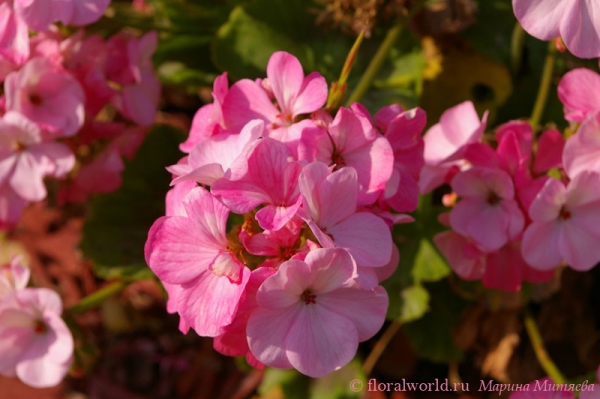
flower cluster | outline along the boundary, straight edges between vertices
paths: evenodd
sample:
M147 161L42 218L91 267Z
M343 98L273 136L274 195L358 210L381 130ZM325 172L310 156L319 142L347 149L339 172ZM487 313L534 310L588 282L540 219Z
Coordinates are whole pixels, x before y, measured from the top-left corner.
M453 229L437 235L434 240L457 274L468 280L481 279L486 287L512 291L520 289L521 281L539 282L551 278L553 270L565 263L577 270L584 271L593 268L600 260L600 250L595 243L600 239L600 142L597 135L600 130L600 108L594 90L600 86L600 75L585 69L576 69L565 75L559 86L559 95L565 106L565 118L573 123L571 130L576 133L567 140L555 129L546 130L535 141L535 153L533 131L527 122L513 121L496 128L497 149L481 142L486 120L480 122L471 104L465 103L446 111L440 122L425 134L425 166L422 171L421 188L425 193L443 183L450 183L453 194L446 196L447 204L453 207L452 211L441 219ZM457 197L462 199L455 204Z
M412 221L411 217L397 213L415 210L418 198L418 180L423 161L423 141L420 135L425 123L425 113L419 109L404 111L398 106L385 107L372 118L360 103L331 112L323 108L327 98L327 81L316 72L305 76L299 61L287 52L276 52L269 60L266 79L238 81L229 88L226 73L214 80L213 102L198 110L188 139L180 148L188 154L179 163L168 168L175 176L166 200L166 216L157 220L149 232L145 250L147 263L163 283L169 295L168 310L181 316L180 330L187 332L191 326L199 335L214 337L214 348L225 355L244 356L255 367L294 368L312 377L322 376L350 362L357 350L358 343L371 337L383 326L389 297L379 283L393 272L400 257L391 237L392 224Z
M120 185L120 173L124 167L122 157L132 157L143 139L145 128L153 122L159 95L159 83L154 73L150 58L156 47L157 37L155 33L149 33L138 39L122 32L106 40L96 35L86 37L82 30L68 37L56 24L82 26L100 19L110 0L97 0L49 2L45 0L2 0L0 6L0 81L4 85L0 102L0 222L5 225L15 224L25 206L30 202L43 200L48 194L43 179L69 177L69 183L63 186L59 195L62 201L82 201L91 193L112 191Z
M53 386L59 383L67 373L71 365L74 346L72 335L61 317L62 305L60 297L54 291L44 288L26 288L29 278L29 269L20 262L19 258L14 258L10 264L0 266L0 354L0 375L11 377L16 376L25 383L31 386L40 388Z

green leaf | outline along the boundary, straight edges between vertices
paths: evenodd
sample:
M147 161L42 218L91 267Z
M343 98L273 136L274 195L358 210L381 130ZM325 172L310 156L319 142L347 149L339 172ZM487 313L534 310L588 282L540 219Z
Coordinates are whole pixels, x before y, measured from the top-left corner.
M292 53L297 57L307 70L312 69L312 53L309 47L305 44L298 43L251 15L242 7L238 5L232 12L227 23L219 29L213 42L212 49L213 62L223 70L227 70L234 80L241 78L254 78L264 76L267 63L273 52L281 50Z
M451 332L459 320L463 310L466 306L467 302L458 297L450 288L447 280L425 285L431 297L430 304L430 310L421 318L403 326L414 348L419 355L432 361L442 363L461 360L463 355L453 342Z
M89 216L84 227L81 247L86 257L91 258L99 270L106 275L123 273L136 276L143 272L138 268L145 264L144 247L148 231L154 221L165 214L165 195L169 188L170 176L164 167L176 163L181 156L178 146L184 137L181 131L167 126L157 126L149 133L134 159L126 163L126 167L123 173L123 183L119 190L109 194L96 196L92 202ZM114 267L120 267L112 272L107 269Z
M401 294L402 300L402 305L400 317L400 321L403 323L407 323L419 319L427 312L430 299L428 291L420 285L416 285L404 289Z
M360 387L360 383L364 383L367 379L363 372L360 362L355 359L344 367L331 373L324 377L314 380L310 392L310 399L350 399L362 397L362 389L357 392L354 390ZM353 390L351 384L354 381L361 381L357 382Z
M309 378L301 374L295 370L283 370L271 368L267 368L264 375L262 382L258 389L259 394L266 399L306 399L308 395Z
M445 260L434 247L429 240L430 239L422 238L418 252L415 258L415 262L411 272L412 276L416 282L426 281L427 282L434 282L440 280L450 274L451 271Z

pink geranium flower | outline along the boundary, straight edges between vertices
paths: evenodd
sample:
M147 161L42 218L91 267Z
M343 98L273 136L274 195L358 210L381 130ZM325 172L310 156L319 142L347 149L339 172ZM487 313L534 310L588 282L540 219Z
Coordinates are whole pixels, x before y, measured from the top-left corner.
M382 326L388 306L388 297L382 286L371 290L364 290L354 281L357 275L355 262L346 250L337 249L317 249L310 252L303 261L290 260L281 265L277 273L266 279L256 294L257 309L249 316L247 330L249 347L258 360L267 365L279 368L294 368L311 377L321 377L344 366L354 357L359 343L373 336Z
M89 24L98 20L102 15L110 3L110 0L14 0L14 6L16 11L27 23L30 28L37 31L46 31L51 23L59 21L66 25L75 25L80 26Z
M600 173L600 134L600 108L582 123L576 134L568 139L564 147L563 158L564 168L568 176L572 179L579 174L586 171L594 171Z
M278 230L294 217L302 202L298 186L298 178L303 166L298 162L292 160L292 156L285 145L270 138L265 138L257 142L247 160L247 166L242 168L248 170L240 179L230 180L228 175L213 184L211 191L217 196L235 213L243 214L252 210L259 205L266 204L255 215L256 219L261 227L268 230Z
M60 297L53 291L43 288L36 289L26 289L14 292L0 304L0 364L0 374L7 376L16 376L28 385L39 388L54 386L62 380L70 368L74 346L71 333L61 318L62 308Z
M17 111L49 131L56 137L64 137L73 135L82 127L84 119L84 104L85 98L83 90L77 81L65 70L44 58L34 58L28 61L20 71L11 73L5 80L6 111Z
M0 184L7 183L19 196L28 201L38 201L46 198L46 190L43 179L47 176L63 177L74 167L75 158L69 148L62 143L42 141L42 133L38 126L17 112L9 111L0 121Z
M302 67L297 58L288 53L279 51L273 54L268 62L266 83L262 85L247 79L240 80L231 87L225 98L222 110L226 128L232 131L239 131L249 121L255 119L262 119L266 124L270 136L283 142L296 143L300 138L304 128L314 127L314 123L309 120L301 121L297 123L296 119L299 115L308 114L318 110L324 105L327 98L327 84L324 78L316 72L312 73L305 77ZM275 104L270 97L264 86L268 86L275 100Z
M13 258L10 263L0 266L0 302L11 292L24 289L27 285L30 277L30 272L29 268L21 263L21 257L19 256Z
M551 40L561 36L568 50L578 57L585 58L594 58L600 56L600 8L596 0L579 0L575 1L565 0L512 0L514 13L525 30L534 37L543 40Z
M424 153L425 164L420 175L419 185L421 193L427 193L444 183L449 183L456 172L464 167L464 152L468 144L479 142L485 130L487 122L487 110L480 121L472 102L464 102L445 111L440 118L440 122L431 127L425 134L423 139L425 144Z
M216 336L223 333L223 328L231 323L244 290L250 276L250 271L237 258L226 236L226 227L229 210L211 194L203 188L197 187L190 191L183 201L186 216L166 216L158 219L150 229L145 247L146 262L161 280L169 284L179 285L183 288L176 307L181 316L202 336Z
M555 179L549 179L531 205L529 214L533 222L525 231L523 238L522 252L525 260L533 267L540 270L549 270L557 268L564 261L574 269L582 271L591 269L600 259L600 248L597 244L600 239L600 173L585 171L576 175L566 187L563 183Z
M457 175L452 181L452 189L462 198L450 213L450 223L453 229L460 234L473 240L486 251L496 251L518 235L524 227L524 217L515 198L514 186L509 175L504 170L478 167L474 167Z
M393 245L389 228L383 219L369 212L357 212L357 193L358 185L356 171L352 168L346 167L332 173L324 163L314 162L305 167L300 176L299 181L300 190L303 196L303 208L300 215L307 223L320 244L325 248L340 247L348 250L359 266L376 267L385 266L390 261Z

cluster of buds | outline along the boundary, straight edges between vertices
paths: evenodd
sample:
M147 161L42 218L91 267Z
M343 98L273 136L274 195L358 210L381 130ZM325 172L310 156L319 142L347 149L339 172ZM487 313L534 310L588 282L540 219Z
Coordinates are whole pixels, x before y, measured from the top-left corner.
M3 94L0 101L0 222L6 226L15 225L27 203L43 200L47 195L44 178L69 178L57 194L62 201L83 201L92 193L113 191L120 185L120 174L124 167L122 157L131 157L142 142L146 128L153 122L159 97L160 87L150 60L157 43L157 36L153 31L138 39L127 34L120 33L106 40L96 35L88 36L81 30L69 36L56 24L83 26L100 19L110 0L63 1L50 4L47 0L31 1L5 0L0 3L0 61L0 82L3 86Z
M166 216L157 220L150 230L145 249L147 263L163 283L169 295L168 310L181 316L180 329L186 333L191 326L200 336L214 337L214 349L229 356L244 356L255 367L294 368L311 377L322 376L347 364L356 354L358 343L371 337L383 326L389 299L380 282L392 274L398 263L399 253L391 238L391 226L413 220L400 212L414 211L418 201L418 180L423 161L422 131L426 122L422 109L404 111L397 105L385 107L375 115L374 122L366 108L358 103L332 111L324 109L328 93L326 80L316 72L305 76L299 61L287 52L277 52L269 60L266 79L238 81L229 88L226 73L215 79L212 103L198 110L188 139L180 148L188 154L179 163L168 168L174 175L173 186L166 199Z

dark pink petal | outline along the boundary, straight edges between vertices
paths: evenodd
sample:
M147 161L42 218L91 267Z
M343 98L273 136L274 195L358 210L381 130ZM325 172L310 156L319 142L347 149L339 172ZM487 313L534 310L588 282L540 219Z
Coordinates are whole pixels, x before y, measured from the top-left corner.
M270 58L267 67L267 75L270 86L277 101L281 109L282 113L292 115L293 105L296 98L303 84L304 78L304 73L301 65L297 58L290 54L282 51L273 53Z
M553 168L560 167L562 166L562 156L565 145L565 140L561 133L556 129L550 129L541 134L537 142L538 147L534 162L533 169L533 174L541 174Z
M296 214L302 203L302 197L298 195L296 202L287 206L268 205L259 210L256 214L255 217L261 228L268 230L277 231L287 224Z
M103 14L110 3L110 0L77 0L72 2L74 7L72 18L68 21L63 21L69 24L79 26L87 25L97 21Z
M267 123L275 121L279 112L273 104L263 89L254 82L248 79L244 79L237 82L231 87L225 99L222 107L224 123L226 128L233 132L240 131L247 122L256 119L261 119Z
M486 288L495 289L512 292L516 292L520 290L523 279L523 269L527 266L521 255L519 247L514 247L509 244L496 252L489 254L487 258L487 265L485 273L482 279L482 283Z
M477 280L482 278L484 274L486 265L485 262L485 254L477 249L468 239L453 231L445 231L434 236L433 241L444 256L453 270L462 278L466 280Z

